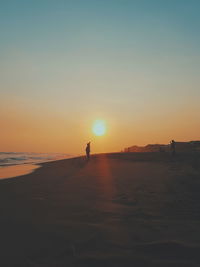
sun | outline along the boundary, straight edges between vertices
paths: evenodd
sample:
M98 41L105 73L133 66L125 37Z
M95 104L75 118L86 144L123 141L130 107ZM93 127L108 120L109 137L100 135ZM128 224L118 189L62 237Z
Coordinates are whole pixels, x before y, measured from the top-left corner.
M101 136L105 135L106 131L106 124L104 120L95 120L93 124L92 130L95 135L97 136Z

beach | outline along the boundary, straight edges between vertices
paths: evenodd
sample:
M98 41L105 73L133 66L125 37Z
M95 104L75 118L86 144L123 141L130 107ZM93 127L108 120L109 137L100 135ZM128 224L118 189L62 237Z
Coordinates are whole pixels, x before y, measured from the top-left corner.
M168 153L111 153L105 154L93 155L88 162L85 157L80 157L43 163L32 173L14 178L0 180L0 241L1 249L0 266L89 266L149 266L200 266L200 175L200 153L182 153L173 157Z

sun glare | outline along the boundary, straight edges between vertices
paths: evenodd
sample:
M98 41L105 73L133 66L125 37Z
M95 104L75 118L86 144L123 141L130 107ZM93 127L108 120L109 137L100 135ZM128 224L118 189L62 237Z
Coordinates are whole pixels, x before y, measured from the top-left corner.
M96 120L93 125L92 129L93 133L97 136L101 136L105 134L106 132L106 125L104 120Z

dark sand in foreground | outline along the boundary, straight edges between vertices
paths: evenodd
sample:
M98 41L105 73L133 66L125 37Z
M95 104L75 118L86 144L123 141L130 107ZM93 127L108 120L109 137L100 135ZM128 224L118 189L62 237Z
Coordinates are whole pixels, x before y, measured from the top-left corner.
M87 266L91 267L102 266L177 266L200 266L200 159L199 154L187 154L177 155L173 160L169 154L149 153L133 153L125 154L105 154L93 156L88 164L84 158L67 159L43 164L41 168L28 175L0 181L0 266Z

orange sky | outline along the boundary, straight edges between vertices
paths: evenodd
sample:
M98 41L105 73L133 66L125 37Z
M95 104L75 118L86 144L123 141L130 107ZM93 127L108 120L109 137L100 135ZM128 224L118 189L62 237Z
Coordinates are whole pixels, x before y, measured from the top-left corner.
M199 136L200 125L196 123L199 119L199 113L196 112L195 108L191 108L189 113L185 108L177 110L175 114L170 110L165 114L154 111L140 116L128 113L119 111L116 116L112 113L107 112L89 114L89 112L81 113L71 117L70 114L65 116L52 110L39 109L17 104L16 107L13 101L9 108L4 106L0 116L1 122L1 135L0 146L2 151L20 151L43 152L61 152L79 154L84 153L85 143L91 141L92 152L97 152L120 151L125 147L130 146L135 144L142 145L149 143L167 143L173 138L180 141L189 140L197 140ZM105 118L108 127L106 135L97 137L92 132L92 127L93 121L98 118Z

